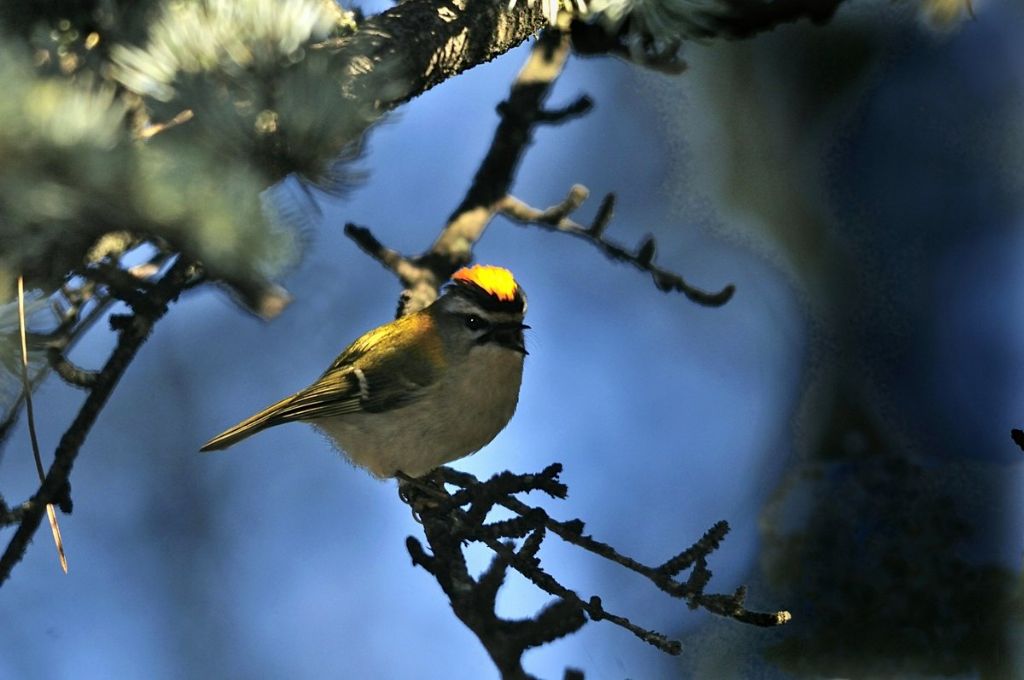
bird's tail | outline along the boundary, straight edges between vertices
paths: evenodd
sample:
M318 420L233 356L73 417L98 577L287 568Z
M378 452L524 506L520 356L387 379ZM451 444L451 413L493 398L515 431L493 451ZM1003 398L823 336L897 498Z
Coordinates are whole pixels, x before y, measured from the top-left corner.
M242 440L267 428L291 420L282 416L281 410L293 399L294 395L285 398L268 407L212 438L200 448L201 452L213 451L226 449Z

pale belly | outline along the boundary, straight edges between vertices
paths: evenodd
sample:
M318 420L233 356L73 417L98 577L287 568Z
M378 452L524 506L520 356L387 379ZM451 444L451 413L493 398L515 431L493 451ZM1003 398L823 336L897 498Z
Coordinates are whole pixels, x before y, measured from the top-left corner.
M419 477L444 464L476 452L491 441L511 419L517 404L523 365L522 355L504 350L485 349L477 359L450 370L445 382L426 388L434 391L401 408L389 412L352 414L339 418L313 421L313 425L330 437L338 448L354 463L365 468L379 478L393 477L399 471L413 477Z

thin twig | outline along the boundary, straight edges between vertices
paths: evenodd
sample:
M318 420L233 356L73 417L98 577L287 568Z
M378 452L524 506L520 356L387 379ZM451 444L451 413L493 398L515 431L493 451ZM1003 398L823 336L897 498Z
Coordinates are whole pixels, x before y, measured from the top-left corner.
M97 372L81 368L73 363L58 349L52 347L47 350L47 355L51 368L67 383L78 387L87 388L91 387L95 384L97 376Z
M593 223L587 228L567 217L580 207L589 195L589 190L581 185L574 185L562 202L543 210L531 206L511 195L505 196L498 204L499 211L513 221L526 225L535 225L554 232L564 233L589 242L611 259L628 263L643 271L650 273L657 288L662 291L678 291L694 302L705 306L718 307L729 301L735 292L735 288L731 283L717 292L709 292L690 285L680 275L653 264L657 245L654 237L649 236L633 251L605 238L604 233L613 213L614 205L614 194L609 194L604 198Z
M682 649L681 643L655 631L646 629L632 622L626 617L612 613L604 608L600 597L594 596L584 600L573 590L564 586L556 579L531 561L527 561L506 545L493 538L479 539L522 575L547 593L570 603L585 612L594 621L606 620L630 632L640 639L669 654L678 655Z
M32 500L12 508L3 507L4 512L0 514L0 525L6 526L20 523L25 514L30 511L33 506Z
M52 330L42 334L29 334L33 347L45 347L50 366L68 383L78 387L88 387L92 385L94 372L79 368L67 359L67 354L98 320L104 318L115 301L105 288L86 278L76 288L66 283L60 290L60 294L67 306L62 307L54 298L54 310L59 324ZM85 260L94 263L116 258L144 242L137 236L127 232L111 232L101 236L86 255ZM166 251L158 251L145 263L132 268L128 272L138 278L146 278L158 271L170 256ZM9 408L7 413L0 425L0 444L2 444L19 418L24 399L23 392ZM33 392L48 376L48 370L39 370L33 378L31 387ZM88 306L88 312L82 313Z
M195 113L190 109L184 109L167 121L156 123L149 123L135 132L137 139L144 141L149 139L156 135L185 123L193 119Z
M501 119L488 150L464 198L450 216L429 250L416 257L405 256L383 245L367 228L351 224L345 224L345 232L357 245L399 278L404 288L398 307L398 317L424 308L436 299L438 288L460 267L471 262L473 248L496 214L497 202L507 194L522 156L532 140L534 125L543 122L553 122L580 114L589 107L589 100L581 98L565 109L540 116L544 103L569 54L568 36L558 31L548 30L542 33L513 84L508 99L497 108Z
M716 523L693 545L656 567L646 565L583 533L584 523L579 520L563 522L552 519L542 508L530 506L516 498L511 494L535 490L547 491L538 481L550 479L552 469L556 476L561 467L551 466L539 475L514 475L506 471L484 483L469 473L456 471L447 467L439 469L444 481L461 489L451 495L449 503L461 500L461 504L489 502L485 508L475 508L482 519L493 505L500 505L516 513L522 518L553 532L565 541L641 575L671 597L686 599L691 606L700 606L714 613L759 626L774 626L787 622L791 617L787 611L765 612L753 612L742 607L742 590L731 596L704 594L703 589L711 575L705 564L699 566L706 556L717 549L729 530L728 524L723 521ZM695 566L699 579L693 576L685 582L676 581L674 577L680 572ZM522 484L515 484L510 477L522 477ZM495 494L495 483L505 492Z

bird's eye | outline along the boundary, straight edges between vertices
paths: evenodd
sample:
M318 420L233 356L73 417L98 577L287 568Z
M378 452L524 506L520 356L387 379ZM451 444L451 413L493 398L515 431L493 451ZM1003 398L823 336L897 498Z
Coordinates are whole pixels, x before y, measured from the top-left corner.
M465 318L465 324L468 329L476 331L489 327L489 322L482 318L476 315L467 315Z

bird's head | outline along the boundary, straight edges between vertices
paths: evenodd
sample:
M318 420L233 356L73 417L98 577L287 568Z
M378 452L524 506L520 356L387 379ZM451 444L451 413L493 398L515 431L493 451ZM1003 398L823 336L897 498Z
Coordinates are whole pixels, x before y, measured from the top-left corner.
M455 338L470 353L475 347L486 348L499 347L526 354L523 331L528 328L523 322L527 306L526 296L509 270L494 266L476 265L458 270L444 289L442 296L432 305L435 318L443 327L446 337Z

